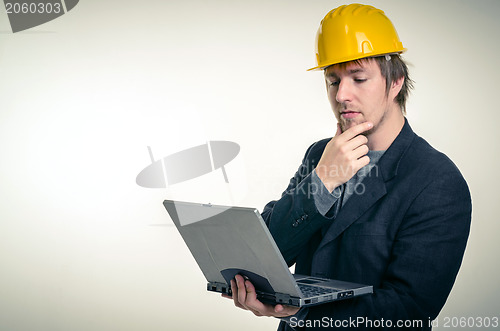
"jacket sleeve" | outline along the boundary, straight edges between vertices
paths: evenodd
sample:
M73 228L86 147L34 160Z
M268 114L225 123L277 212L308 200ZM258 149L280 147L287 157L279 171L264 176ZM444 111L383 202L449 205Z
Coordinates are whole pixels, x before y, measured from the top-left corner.
M262 212L262 216L278 246L285 260L289 266L293 265L297 256L315 233L322 227L333 220L320 214L314 202L314 196L320 188L311 178L311 172L314 168L317 161L312 157L318 153L321 157L322 148L316 143L309 147L299 168L295 174L291 179L287 188L282 194L281 198L276 201L272 201L267 204Z
M430 183L416 196L406 212L392 247L391 257L381 285L372 295L316 306L309 309L308 320L320 320L326 316L340 322L355 319L378 321L390 321L393 330L398 321L421 321L422 325L413 329L428 329L429 322L437 317L450 292L461 264L469 233L472 208L470 195L466 182L457 170L442 174ZM366 325L357 325L361 329L367 329Z

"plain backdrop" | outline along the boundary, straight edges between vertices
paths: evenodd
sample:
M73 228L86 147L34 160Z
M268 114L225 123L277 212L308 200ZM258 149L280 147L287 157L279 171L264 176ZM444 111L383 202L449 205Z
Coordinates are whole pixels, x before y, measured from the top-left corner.
M314 64L314 40L319 23L328 11L344 3L337 1L239 1L82 0L72 11L51 22L13 35L4 8L0 9L0 330L107 330L275 330L278 321L272 318L259 318L233 307L231 302L205 290L205 280L161 204L164 198L173 197L264 208L265 203L278 197L297 168L307 147L315 141L335 134L336 124L327 100L321 72L306 72ZM500 160L498 156L499 124L498 94L500 67L496 62L500 49L498 41L500 1L494 0L413 1L383 0L367 2L385 11L398 30L416 87L408 102L408 118L414 130L455 162L468 182L473 198L473 226L463 264L452 292L437 321L442 327L446 317L499 317L499 250L498 193ZM151 147L155 159L201 144L209 140L229 140L240 144L241 152L227 167L230 184L225 184L220 171L165 189L148 189L136 185L135 176L152 162L147 147Z

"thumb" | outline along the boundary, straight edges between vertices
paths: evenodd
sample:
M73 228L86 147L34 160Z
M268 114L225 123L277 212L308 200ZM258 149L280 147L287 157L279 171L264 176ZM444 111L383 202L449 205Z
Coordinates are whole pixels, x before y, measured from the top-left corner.
M339 136L342 132L342 130L340 124L341 123L337 123L337 130L335 136Z

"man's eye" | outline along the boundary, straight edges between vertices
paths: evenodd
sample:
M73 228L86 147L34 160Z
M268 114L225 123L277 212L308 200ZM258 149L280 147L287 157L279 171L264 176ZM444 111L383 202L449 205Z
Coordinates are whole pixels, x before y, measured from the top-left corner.
M338 81L332 81L330 84L330 86L334 86L334 87L338 86L340 82Z
M367 79L357 78L353 80L358 83L362 83L366 81L367 81Z

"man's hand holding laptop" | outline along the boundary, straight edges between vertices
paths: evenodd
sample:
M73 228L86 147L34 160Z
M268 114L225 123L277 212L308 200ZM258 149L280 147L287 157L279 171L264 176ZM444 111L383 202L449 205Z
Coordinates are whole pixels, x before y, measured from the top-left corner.
M239 275L236 275L234 280L231 280L231 289L233 294L232 297L222 293L223 297L234 300L235 306L243 309L252 311L256 316L285 317L294 315L298 312L300 308L296 307L278 304L274 306L263 303L257 299L257 294L254 286L249 280L245 280L243 276Z

